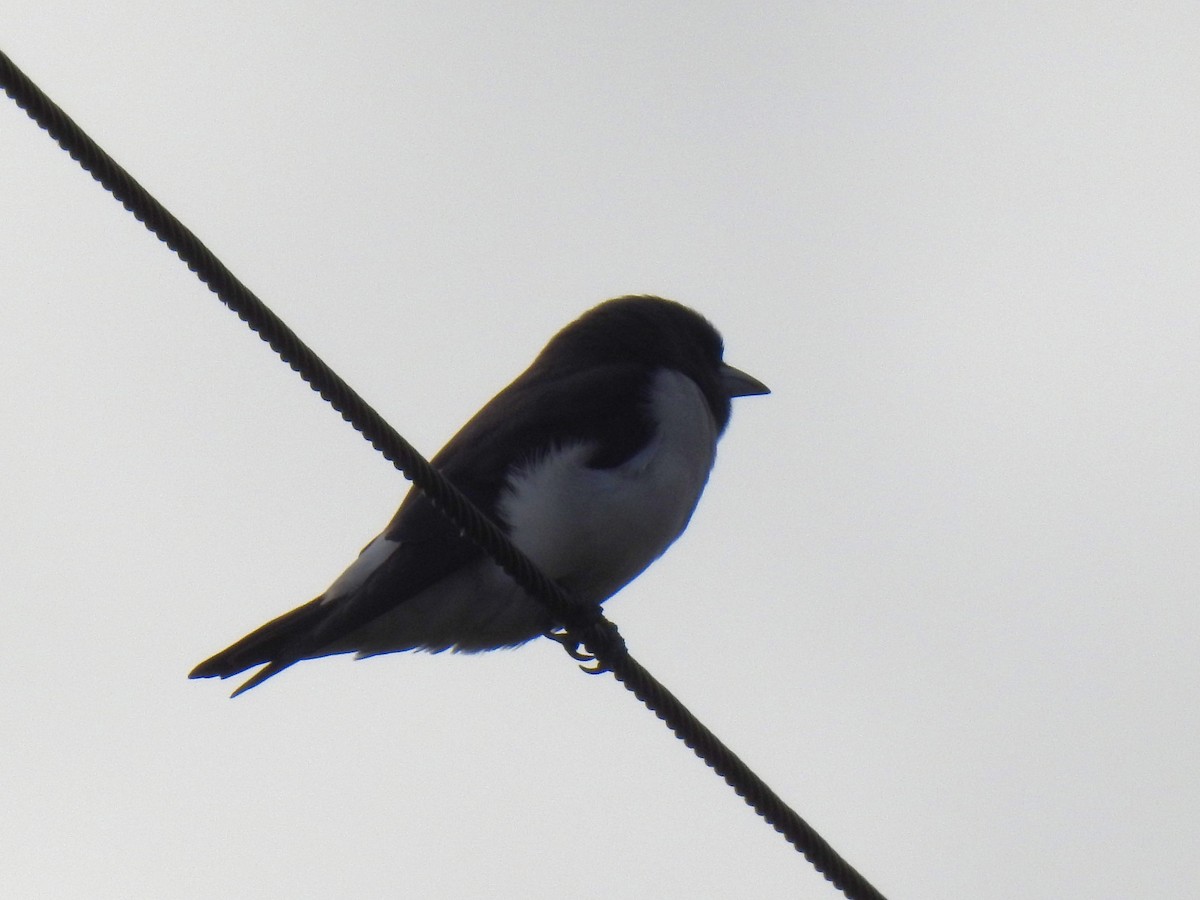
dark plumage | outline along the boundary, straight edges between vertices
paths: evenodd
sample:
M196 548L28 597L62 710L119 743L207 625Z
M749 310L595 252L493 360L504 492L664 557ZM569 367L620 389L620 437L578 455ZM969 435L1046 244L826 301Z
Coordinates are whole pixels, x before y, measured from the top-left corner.
M525 372L486 404L431 461L553 578L581 601L602 602L651 563L683 530L699 498L714 457L716 440L728 424L732 397L768 392L764 385L722 362L722 338L703 317L680 304L654 297L624 297L597 306L557 333ZM349 651L363 656L414 648L475 651L520 644L553 626L548 614L454 528L419 491L411 491L385 530L328 590L314 600L275 619L195 668L190 677L228 677L257 665L268 665L236 692L241 692L300 660Z

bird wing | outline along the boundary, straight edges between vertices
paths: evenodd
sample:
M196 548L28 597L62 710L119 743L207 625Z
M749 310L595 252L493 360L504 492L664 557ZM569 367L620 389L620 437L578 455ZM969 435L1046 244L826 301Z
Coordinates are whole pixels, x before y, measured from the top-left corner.
M555 377L529 370L486 404L430 462L482 511L494 511L511 471L561 445L586 442L593 449L586 463L593 468L612 468L629 459L651 439L654 429L645 402L650 375L643 366L620 364L565 372ZM463 536L421 491L410 491L384 532L363 550L355 564L324 595L274 619L196 667L189 677L228 677L265 662L267 666L235 692L236 696L298 661L344 650L339 641L437 582L483 557L483 551ZM353 586L341 594L336 590L348 580Z

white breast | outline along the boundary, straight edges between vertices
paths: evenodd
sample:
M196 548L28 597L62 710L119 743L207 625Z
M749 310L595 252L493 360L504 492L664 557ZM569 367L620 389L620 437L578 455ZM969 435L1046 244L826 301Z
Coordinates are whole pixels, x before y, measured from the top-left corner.
M684 530L695 508L714 462L717 430L707 403L695 382L678 372L664 369L655 378L649 403L657 429L649 445L621 466L610 469L588 469L584 464L592 449L587 445L572 445L553 452L515 476L499 507L515 543L549 574L580 599L602 601L635 577L665 550Z

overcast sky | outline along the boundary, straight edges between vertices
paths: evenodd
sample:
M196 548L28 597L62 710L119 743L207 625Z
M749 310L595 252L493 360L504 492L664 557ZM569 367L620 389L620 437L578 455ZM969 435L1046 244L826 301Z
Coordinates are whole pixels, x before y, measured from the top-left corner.
M770 384L773 396L738 401L708 490L684 538L607 606L634 653L888 897L895 898L1173 898L1200 895L1200 478L1200 8L1194 2L1098 3L79 3L8 0L0 40L6 52L417 446L430 455L567 321L610 295L656 292L700 309L724 332L728 360ZM324 589L393 513L406 482L10 102L0 103L0 555L0 868L6 896L29 898L837 897L837 893L612 679L585 677L553 643L476 657L409 655L307 662L233 702L229 683L186 681L193 664Z

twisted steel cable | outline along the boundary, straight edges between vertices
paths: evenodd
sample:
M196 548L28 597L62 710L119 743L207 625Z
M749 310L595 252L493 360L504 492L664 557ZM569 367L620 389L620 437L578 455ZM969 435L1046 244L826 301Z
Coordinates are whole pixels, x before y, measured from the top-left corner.
M609 671L806 858L821 873L850 900L884 900L882 895L767 785L628 653L615 626L603 617L599 607L576 604L507 539L500 529L478 510L211 253L205 245L92 140L0 50L0 85L21 108L156 236L169 246L227 307L233 311L353 427L437 505L452 522L494 559L519 585L542 602L567 630L567 645L584 646L597 663L596 671Z

